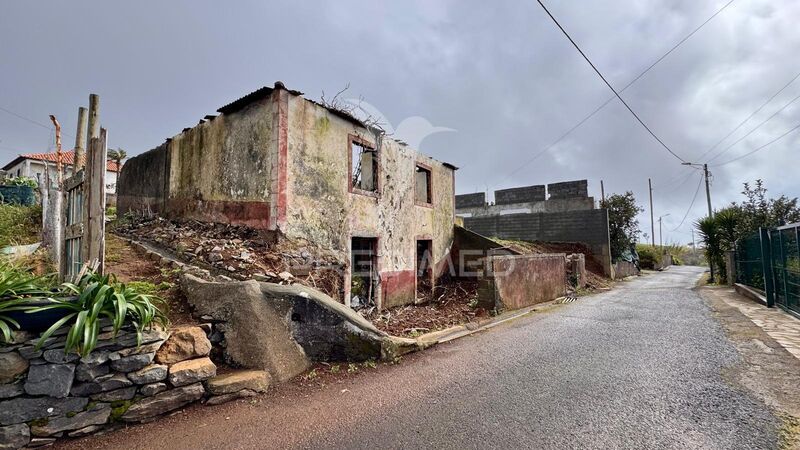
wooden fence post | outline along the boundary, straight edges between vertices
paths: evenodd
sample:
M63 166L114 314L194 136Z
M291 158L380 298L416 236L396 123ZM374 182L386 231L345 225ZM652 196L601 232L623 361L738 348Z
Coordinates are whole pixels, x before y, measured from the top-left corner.
M87 160L88 176L85 180L88 184L88 201L86 205L88 212L88 222L85 236L88 245L85 261L98 261L97 271L102 274L104 270L105 232L105 184L107 160L107 129L101 128L99 137L91 139Z

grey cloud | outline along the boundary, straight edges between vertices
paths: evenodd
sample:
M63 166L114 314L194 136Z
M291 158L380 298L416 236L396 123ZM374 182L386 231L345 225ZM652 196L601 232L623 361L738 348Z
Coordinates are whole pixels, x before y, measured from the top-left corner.
M682 185L661 186L688 171L656 144L616 101L523 170L510 174L609 97L610 93L534 2L422 1L412 2L278 2L146 1L130 3L91 1L57 2L4 2L0 10L2 106L47 124L47 114L55 113L71 135L77 109L93 91L102 95L102 123L108 127L112 146L122 146L132 154L145 151L233 99L278 79L314 98L351 84L350 96L361 96L396 125L414 115L458 131L430 135L421 142L421 150L462 167L457 176L459 193L588 177L592 194L599 197L599 180L604 179L607 193L633 190L644 205L647 198L647 178L654 178L657 214L669 213L664 230L677 227L698 185L694 174ZM691 161L718 140L799 70L796 55L800 40L796 27L800 3L789 0L738 0L623 94L628 101L677 152ZM643 0L576 2L550 0L550 8L614 85L620 88L725 2ZM713 199L717 206L738 198L742 182L763 177L774 194L800 195L800 181L786 173L796 162L800 132L750 157L714 170ZM49 131L0 112L0 153L6 160L19 152L45 151L52 138ZM799 122L800 108L789 108L716 161L723 162L770 140ZM799 80L730 139L730 143L800 91ZM680 231L665 236L668 240L688 242L690 221L704 213L704 200L699 198ZM641 216L642 229L649 229L649 215Z

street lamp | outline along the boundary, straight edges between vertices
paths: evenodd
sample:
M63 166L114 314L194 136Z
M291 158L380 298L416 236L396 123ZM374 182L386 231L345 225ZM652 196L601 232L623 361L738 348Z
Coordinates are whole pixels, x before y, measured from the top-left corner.
M668 213L663 215L659 216L658 220L659 224L659 241L661 249L662 254L663 253L663 249L662 228L662 218L670 215L670 213Z

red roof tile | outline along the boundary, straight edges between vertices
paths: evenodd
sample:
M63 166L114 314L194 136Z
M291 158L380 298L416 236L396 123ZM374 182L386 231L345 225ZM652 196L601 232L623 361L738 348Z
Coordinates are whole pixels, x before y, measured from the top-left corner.
M51 153L39 153L21 154L20 157L22 158L45 161L56 163L57 161L57 155L56 151ZM62 153L62 164L73 165L74 163L74 157L75 155L74 150L70 150ZM117 162L108 159L107 164L107 171L117 172Z

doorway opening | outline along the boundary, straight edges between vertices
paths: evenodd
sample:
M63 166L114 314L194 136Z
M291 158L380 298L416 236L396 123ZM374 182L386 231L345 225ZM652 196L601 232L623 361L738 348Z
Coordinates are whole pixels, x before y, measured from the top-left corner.
M349 305L355 309L360 309L376 305L375 301L377 276L377 238L352 237L351 242L351 280Z
M432 240L428 239L418 239L416 242L416 303L425 303L431 300L433 296L433 277L432 244Z

